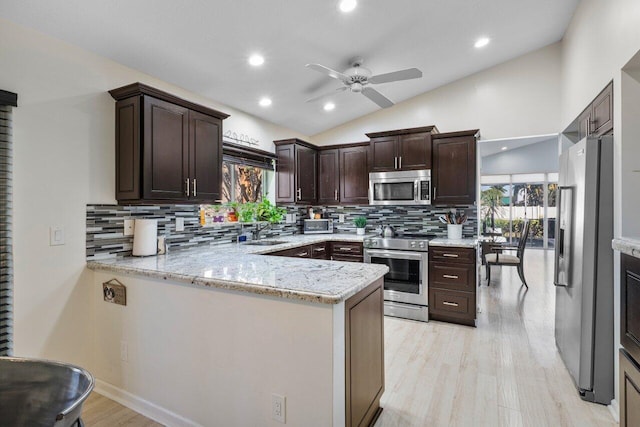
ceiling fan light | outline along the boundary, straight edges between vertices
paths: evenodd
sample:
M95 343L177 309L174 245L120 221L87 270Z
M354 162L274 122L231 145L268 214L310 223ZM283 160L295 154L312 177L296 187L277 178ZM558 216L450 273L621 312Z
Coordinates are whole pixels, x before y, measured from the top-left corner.
M352 92L359 93L362 91L363 87L364 86L360 83L356 82L352 84L351 84L350 88Z
M357 4L357 0L341 0L339 4L339 6L340 10L344 13L348 13L352 11L356 8Z

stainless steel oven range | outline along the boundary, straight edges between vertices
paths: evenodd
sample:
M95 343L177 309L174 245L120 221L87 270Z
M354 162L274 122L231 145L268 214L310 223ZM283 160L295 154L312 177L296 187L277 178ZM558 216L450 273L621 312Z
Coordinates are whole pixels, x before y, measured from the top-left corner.
M428 322L428 245L429 239L434 237L422 234L418 235L404 235L389 238L377 237L364 239L364 263L370 263L383 264L389 266L389 272L384 277L384 314L389 316L398 317Z

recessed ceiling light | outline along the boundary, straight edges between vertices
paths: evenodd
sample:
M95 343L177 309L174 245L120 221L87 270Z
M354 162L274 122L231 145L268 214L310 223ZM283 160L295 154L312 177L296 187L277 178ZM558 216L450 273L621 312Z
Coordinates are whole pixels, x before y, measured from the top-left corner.
M263 107L267 107L271 105L272 104L272 100L270 98L264 97L260 99L259 104L259 105Z
M486 37L482 37L477 40L474 45L477 48L481 48L489 44L490 40L490 39Z
M508 147L504 146L500 149L504 151L505 150L507 150L507 148Z
M323 108L324 108L325 111L331 111L335 109L335 104L331 102L329 102L325 104Z
M339 6L340 10L345 13L351 12L352 11L356 8L357 4L357 0L341 0Z
M260 66L265 62L264 57L258 54L254 54L250 56L248 61L250 65L255 66Z

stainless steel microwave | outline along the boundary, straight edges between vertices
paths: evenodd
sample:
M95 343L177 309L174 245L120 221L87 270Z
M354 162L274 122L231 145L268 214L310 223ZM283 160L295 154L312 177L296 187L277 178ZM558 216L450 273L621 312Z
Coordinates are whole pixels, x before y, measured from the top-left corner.
M382 172L373 172L369 174L369 205L431 205L431 170L425 169L426 170Z
M333 219L304 219L303 234L330 234L334 232L333 227Z

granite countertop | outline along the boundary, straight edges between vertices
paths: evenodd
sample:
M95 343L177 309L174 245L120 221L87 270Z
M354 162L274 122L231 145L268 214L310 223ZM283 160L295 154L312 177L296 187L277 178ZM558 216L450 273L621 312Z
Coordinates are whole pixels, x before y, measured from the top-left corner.
M325 234L323 235L306 235L284 236L266 240L286 241L286 243L270 246L253 246L235 243L201 247L148 257L132 257L116 260L92 261L87 262L87 268L94 270L136 275L191 284L199 286L219 288L327 304L334 304L344 301L387 273L389 268L383 265L271 256L265 256L261 254L327 241L341 241L362 242L365 237L351 234Z
M444 247L457 247L476 248L478 243L478 239L476 238L451 239L446 238L438 238L429 240L429 246Z
M612 247L613 249L634 257L640 258L640 240L628 238L615 238L612 242Z

